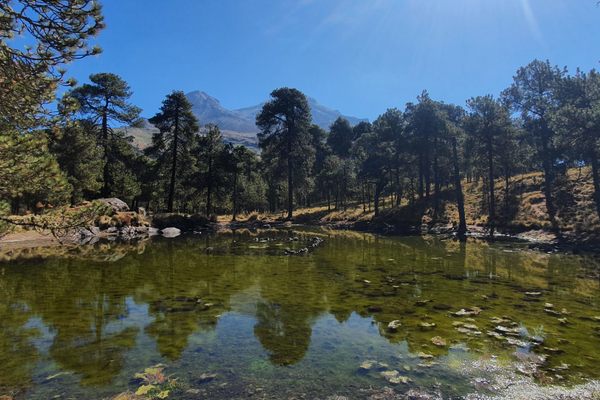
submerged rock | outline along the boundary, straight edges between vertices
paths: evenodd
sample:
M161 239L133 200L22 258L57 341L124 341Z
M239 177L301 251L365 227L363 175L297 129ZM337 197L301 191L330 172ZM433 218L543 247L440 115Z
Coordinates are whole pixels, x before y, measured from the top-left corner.
M449 349L453 351L467 352L470 350L466 344L462 343L457 343L459 344L451 345Z
M495 331L500 333L503 335L508 336L512 336L517 337L521 336L521 332L520 329L516 328L509 328L502 326L499 325L494 328Z
M469 336L479 336L482 334L479 330L478 326L474 324L465 323L456 321L458 322L453 322L453 325L458 332L461 333L465 334Z
M553 354L560 354L564 352L563 350L558 348L544 347L543 349L547 352Z
M420 328L424 330L428 330L432 329L436 327L436 325L435 323L421 322L419 325Z
M427 303L431 302L431 300L419 300L415 302L415 306L420 307L426 306Z
M514 324L514 322L509 318L505 316L501 317L494 317L490 318L490 320L493 324L497 325L501 325Z
M213 373L203 373L198 377L197 382L200 384L202 384L210 382L216 379L217 377L217 375Z
M431 342L436 346L440 347L444 347L447 345L447 341L443 338L439 336L434 336L436 337L431 338Z
M470 316L475 316L480 314L482 310L478 307L473 307L469 308L464 308L456 312L450 314L457 317Z
M542 292L525 292L525 295L529 297L540 297L542 296Z
M561 313L553 309L549 308L545 308L544 310L547 314L555 316L560 316L561 314Z
M397 320L393 320L388 324L387 329L390 332L397 332L397 330L402 326L401 321Z
M364 360L359 367L359 372L365 373L373 369L377 364L378 363L374 360Z
M407 384L410 380L405 376L400 375L399 371L395 370L388 370L390 371L385 371L381 372L381 376L386 379L389 383L394 384L401 384L399 383Z

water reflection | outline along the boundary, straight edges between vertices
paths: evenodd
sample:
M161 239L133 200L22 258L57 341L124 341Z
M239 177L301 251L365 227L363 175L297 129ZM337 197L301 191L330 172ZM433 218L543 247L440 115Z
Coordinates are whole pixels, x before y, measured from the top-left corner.
M311 350L311 339L316 320L331 314L339 324L347 322L353 314L373 318L377 331L391 343L404 343L412 354L426 351L436 356L448 354L447 348L431 346L431 336L441 336L450 343L466 342L470 348L484 354L513 353L484 335L471 337L457 331L449 312L475 306L485 311L476 322L481 332L495 328L489 317L506 315L531 330L544 331L547 347L560 347L561 353L550 360L549 367L567 363L581 376L596 376L598 333L598 282L590 258L550 255L483 243L462 244L430 237L386 238L364 234L302 231L270 231L266 232L227 232L214 237L184 237L176 240L156 239L149 243L120 245L115 243L72 249L56 256L46 250L31 252L1 264L0 284L0 393L40 385L55 371L74 373L76 378L68 384L85 387L105 387L128 379L149 361L179 362L188 351L194 351L190 339L219 333L219 319L226 314L248 316L254 321L252 331L273 366L292 366L302 362ZM283 249L304 247L313 234L326 237L326 243L307 256L286 256ZM562 324L542 310L548 301L568 310L570 325ZM207 344L210 357L232 357L223 349ZM524 299L526 291L543 292L543 300ZM400 319L403 328L390 333L387 323ZM325 355L318 353L309 360L313 368ZM246 326L232 327L234 335ZM336 349L335 339L325 345Z

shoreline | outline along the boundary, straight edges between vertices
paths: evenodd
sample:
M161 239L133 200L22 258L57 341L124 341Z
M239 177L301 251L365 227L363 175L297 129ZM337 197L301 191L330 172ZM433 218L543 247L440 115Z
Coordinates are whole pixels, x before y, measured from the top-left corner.
M452 226L439 224L423 227L419 229L412 227L403 227L402 229L390 224L377 224L370 221L308 221L300 217L300 221L290 221L274 219L221 222L211 223L201 228L202 232L218 232L224 230L248 229L252 230L265 229L288 229L295 226L316 227L324 227L336 230L346 230L376 234L387 236L423 236L430 235L443 237L456 238L456 232ZM483 228L479 226L468 226L467 239L474 239L495 242L504 242L527 243L530 249L546 252L560 252L577 254L583 252L587 253L600 254L600 241L590 235L586 236L566 235L559 238L553 233L546 230L538 229L523 230L506 233L502 231L496 233L493 237L489 237ZM52 235L50 231L46 232L41 232L37 230L23 230L0 235L0 251L22 250L36 248L83 246L95 243L99 240L112 238L125 241L133 239L142 240L155 235L156 233L128 237L102 231L93 236L82 237L76 233L59 238ZM181 229L182 234L191 232Z

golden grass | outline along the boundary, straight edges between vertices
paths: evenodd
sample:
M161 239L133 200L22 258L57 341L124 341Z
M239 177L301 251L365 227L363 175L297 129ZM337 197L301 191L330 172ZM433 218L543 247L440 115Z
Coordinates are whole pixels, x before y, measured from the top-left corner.
M546 210L543 188L544 178L542 172L533 172L511 177L509 184L509 207L505 207L505 179L498 179L495 183L498 226L517 229L547 229L551 226ZM561 229L567 231L599 231L600 221L596 213L593 198L593 185L589 168L574 168L567 171L565 178L557 183L556 202L558 210L557 219ZM432 204L420 200L412 205L404 204L400 207L390 208L391 198L382 198L381 215L378 220L382 222L399 225L416 225L433 222L458 225L458 211L454 198L453 187L448 187L442 194L441 209L434 221ZM342 209L329 208L325 205L300 208L294 211L294 220L299 223L326 224L346 224L371 221L374 217L374 211L363 210L362 203L355 202ZM473 226L485 226L488 222L488 213L483 184L480 180L476 182L463 182L463 186L467 224ZM253 212L238 216L237 220L242 222L256 220L268 222L284 220L286 216L286 212L270 213ZM231 215L220 215L217 221L224 222L231 222Z

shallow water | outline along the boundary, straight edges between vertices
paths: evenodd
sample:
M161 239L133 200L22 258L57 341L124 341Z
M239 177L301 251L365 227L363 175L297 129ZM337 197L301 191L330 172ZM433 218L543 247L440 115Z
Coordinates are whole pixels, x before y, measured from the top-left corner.
M127 390L135 391L143 383L133 377L148 367L162 363L165 374L177 381L168 398L326 398L332 394L364 399L375 389L391 385L398 394L416 387L448 397L493 390L481 384L481 377L461 370L466 361L492 359L507 366L542 355L548 358L533 375L540 383L575 384L600 377L600 282L596 260L589 257L538 253L518 244L459 243L432 237L382 237L363 233L301 229L186 236L174 239L157 238L136 244L105 243L70 249L28 251L18 255L4 254L0 266L0 394L10 394L17 398L107 399ZM380 372L396 369L405 382L387 382ZM309 247L308 254L286 255L285 248L296 250ZM395 333L387 327L393 319L402 323ZM366 360L376 361L368 371L358 368ZM325 242L312 249L313 237L322 237ZM442 338L446 346L433 345L432 337ZM452 315L464 308L468 315Z

